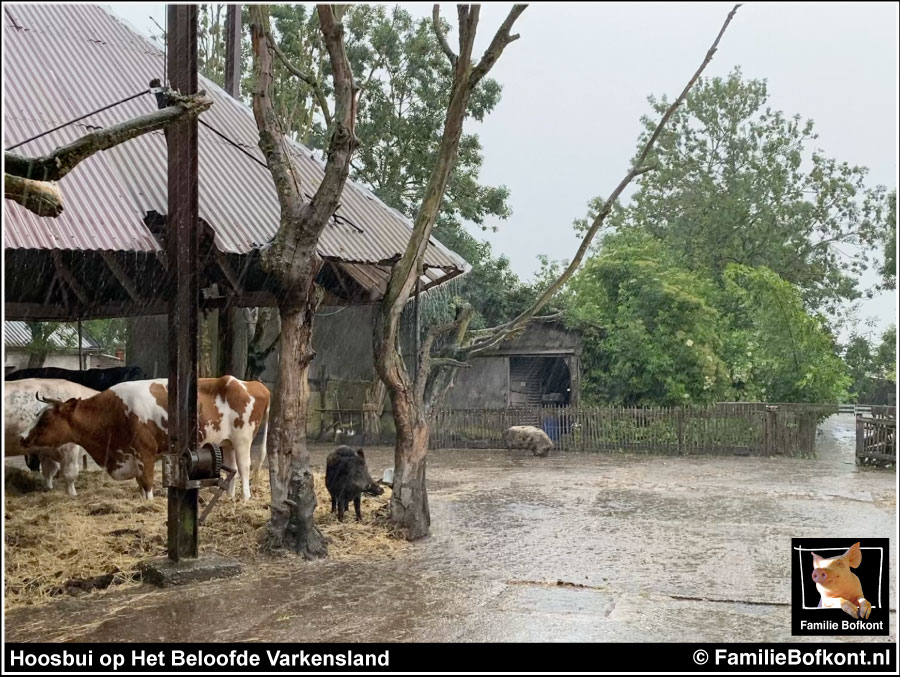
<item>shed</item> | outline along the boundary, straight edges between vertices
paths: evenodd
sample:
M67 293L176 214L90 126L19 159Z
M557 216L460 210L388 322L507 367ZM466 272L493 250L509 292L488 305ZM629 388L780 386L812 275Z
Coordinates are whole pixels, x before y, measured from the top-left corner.
M471 368L459 370L447 398L446 406L455 409L498 409L514 407L561 406L579 403L580 392L582 340L580 335L557 322L539 322L529 324L517 337L501 344L495 349L471 360Z

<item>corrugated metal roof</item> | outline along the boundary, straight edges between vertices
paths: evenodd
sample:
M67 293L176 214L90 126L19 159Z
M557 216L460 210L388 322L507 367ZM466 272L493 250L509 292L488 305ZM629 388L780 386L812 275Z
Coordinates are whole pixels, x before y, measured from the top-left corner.
M26 348L31 344L32 336L30 329L24 321L5 321L3 330L4 344L7 348ZM77 330L69 325L62 325L50 335L49 339L56 349L77 349L78 345ZM100 346L83 330L82 335L82 350L99 350Z
M148 88L149 81L164 74L164 53L102 7L91 5L8 5L4 6L5 79L4 142L5 147ZM155 251L160 247L142 222L149 211L167 213L166 146L162 131L142 136L92 157L60 181L66 210L56 219L37 217L9 199L5 201L5 248ZM217 247L227 253L243 254L272 238L279 224L278 200L262 153L257 146L258 133L251 109L202 76L200 85L215 103L199 118L200 217L215 230ZM323 233L318 250L323 257L345 262L377 264L400 256L412 231L410 222L361 186L347 182L336 217ZM155 98L148 93L14 149L25 155L42 154L89 131L156 110ZM290 146L300 184L310 196L323 177L323 164L299 143ZM459 256L432 241L426 253L425 266L455 273L470 268Z

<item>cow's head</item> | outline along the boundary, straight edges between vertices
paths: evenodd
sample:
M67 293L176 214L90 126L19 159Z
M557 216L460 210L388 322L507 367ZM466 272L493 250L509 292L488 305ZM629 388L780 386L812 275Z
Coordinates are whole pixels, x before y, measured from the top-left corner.
M22 433L21 440L23 447L56 447L62 444L72 441L72 418L80 398L72 398L64 402L49 398L42 398L38 392L37 399L48 404L37 417L31 428Z

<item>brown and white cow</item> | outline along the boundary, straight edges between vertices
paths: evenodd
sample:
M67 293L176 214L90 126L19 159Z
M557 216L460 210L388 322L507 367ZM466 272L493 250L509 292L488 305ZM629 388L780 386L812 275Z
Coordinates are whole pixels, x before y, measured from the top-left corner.
M46 487L52 490L54 477L59 473L66 484L67 493L71 496L76 496L75 483L86 450L76 444L71 444L25 449L21 444L20 435L31 428L46 406L36 399L37 395L61 400L75 397L88 398L98 394L96 390L62 379L44 379L33 378L6 382L4 390L4 429L5 457L38 453Z
M32 428L22 436L23 446L50 446L73 442L82 446L116 480L136 479L145 498L152 499L154 466L158 456L168 450L167 379L122 382L90 398L52 402L40 416ZM262 383L255 381L244 382L230 376L198 379L198 444L214 443L222 447L225 464L233 467L236 459L244 501L250 498L251 456L257 456L257 469L265 461L270 392ZM229 488L229 495L233 495L233 480Z

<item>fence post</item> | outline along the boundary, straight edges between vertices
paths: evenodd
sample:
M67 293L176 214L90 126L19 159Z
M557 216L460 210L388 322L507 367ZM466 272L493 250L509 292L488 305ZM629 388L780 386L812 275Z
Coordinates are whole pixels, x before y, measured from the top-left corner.
M684 455L684 408L679 406L676 410L677 436L678 451L679 455Z
M859 463L859 459L865 455L865 424L862 418L862 414L856 413L856 463Z
M776 451L776 447L778 407L770 405L766 406L765 445L765 452L766 456L772 456Z

